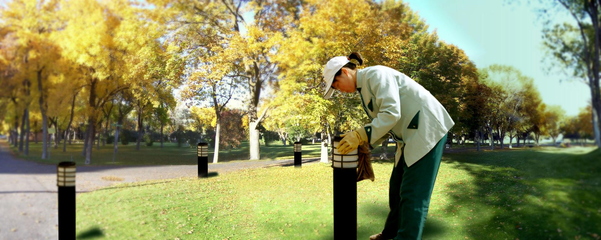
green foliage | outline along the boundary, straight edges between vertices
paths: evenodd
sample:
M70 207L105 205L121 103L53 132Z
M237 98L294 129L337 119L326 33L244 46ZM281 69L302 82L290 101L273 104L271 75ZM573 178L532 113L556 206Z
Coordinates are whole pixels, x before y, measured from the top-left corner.
M154 141L154 140L151 133L145 133L143 137L143 141L145 142L146 146L152 146Z
M121 129L120 136L119 134L119 139L123 145L126 145L130 143L128 142L135 142L137 139L137 134L139 134L135 131L133 131L126 129Z
M128 145L129 143L129 138L125 137L121 137L123 138L120 138L121 144L124 145Z
M189 130L186 130L184 133L184 137L191 148L196 148L196 146L200 140L200 134L197 132Z
M111 135L107 137L107 144L112 144L114 142L115 138L116 137Z
M305 126L298 125L287 123L286 128L289 134L288 137L288 143L292 143L300 141L302 142L306 142L305 138L309 137L312 135L307 129Z

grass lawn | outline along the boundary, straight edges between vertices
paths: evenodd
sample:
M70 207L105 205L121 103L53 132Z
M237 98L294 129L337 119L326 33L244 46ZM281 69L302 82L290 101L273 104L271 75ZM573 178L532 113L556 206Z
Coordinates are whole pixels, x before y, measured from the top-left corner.
M160 148L160 143L155 142L153 146L147 146L141 142L140 151L136 150L136 142L126 145L119 144L114 164L113 161L113 144L108 144L98 150L95 144L92 153L91 165L190 165L197 164L197 151L196 146L190 147L178 147L176 143L165 143L164 148ZM30 141L29 155L25 156L18 152L18 148L11 146L11 150L17 157L42 163L55 164L64 161L71 161L71 157L78 165L85 165L85 158L82 154L83 144L79 144L67 145L66 152L62 153L62 143L57 150L53 148L50 151L50 158L47 160L41 160L42 150L42 142L36 144ZM294 159L293 145L284 146L281 144L271 144L268 146L261 145L261 160L269 160ZM248 142L242 142L240 147L236 149L220 149L219 162L227 162L237 160L244 160L249 159L249 146ZM303 145L303 158L320 157L320 144ZM214 148L212 146L209 150L209 162L213 161Z
M106 238L111 239L333 239L332 168L325 164L311 164L298 169L291 167L246 170L206 179L187 178L119 185L93 192L80 194L77 199L77 234L80 239ZM534 150L515 150L453 153L444 155L433 196L423 239L600 239L601 231L601 152L592 148L543 148ZM388 180L393 166L392 162L376 161L373 165L376 176L376 182L366 181L358 183L358 239L367 239L369 235L379 232L384 223L387 213Z

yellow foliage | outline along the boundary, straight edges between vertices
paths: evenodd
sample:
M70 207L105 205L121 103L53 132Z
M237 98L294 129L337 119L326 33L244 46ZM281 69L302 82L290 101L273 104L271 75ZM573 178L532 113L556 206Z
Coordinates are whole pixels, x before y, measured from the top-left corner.
M201 108L196 106L192 106L190 109L190 113L191 117L195 120L198 125L198 126L202 126L206 127L210 126L214 128L216 126L216 122L215 111L211 108Z

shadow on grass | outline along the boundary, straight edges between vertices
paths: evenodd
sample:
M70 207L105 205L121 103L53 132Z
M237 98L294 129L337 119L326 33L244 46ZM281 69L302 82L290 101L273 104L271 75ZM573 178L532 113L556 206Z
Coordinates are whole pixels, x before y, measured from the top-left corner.
M219 175L219 173L217 172L208 172L206 178L211 178L218 177Z
M104 233L102 231L99 227L93 227L91 228L86 230L82 232L75 237L78 239L87 239L102 238L104 237Z
M276 167L288 167L295 166L294 161L295 160L290 160L285 162L280 165L273 166ZM311 159L303 159L302 162L301 167L302 165L303 164L310 163L320 161L320 158L313 158Z
M370 235L376 234L382 231L384 226L384 223L388 215L389 211L388 205L384 206L379 206L375 204L370 204L372 205L367 205L361 208L360 212L358 212L358 220L361 221L361 218L375 219L382 224L369 224L366 226L358 226L357 233L358 239L368 239ZM422 239L445 239L445 235L448 231L449 226L443 222L436 219L428 218L426 222L423 230Z
M465 233L473 239L483 239L493 237L515 239L600 239L601 230L601 201L598 197L601 193L601 178L598 174L601 170L601 152L598 150L584 154L576 154L551 149L550 151L537 151L529 150L488 152L457 154L447 154L444 159L451 167L465 171L473 179L470 183L458 182L447 185L445 191L452 203L446 206L442 215L450 218L455 214L459 216L464 229L470 229Z
M158 184L162 184L174 182L178 181L178 179L174 179L176 180L168 180L155 182L139 183L126 183L115 185L116 186L107 187L96 190L94 191L100 191L118 189L131 188L135 188L139 187L156 185Z

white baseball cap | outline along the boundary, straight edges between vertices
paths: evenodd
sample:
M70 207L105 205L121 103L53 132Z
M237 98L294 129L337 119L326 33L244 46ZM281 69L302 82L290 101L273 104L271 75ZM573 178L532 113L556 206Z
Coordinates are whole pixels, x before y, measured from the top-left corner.
M331 86L333 82L335 75L343 66L349 62L350 62L347 57L343 56L339 56L333 58L328 61L323 70L323 74L324 80L326 83L324 95L324 98L327 99L331 98L332 94L333 94L334 90Z

